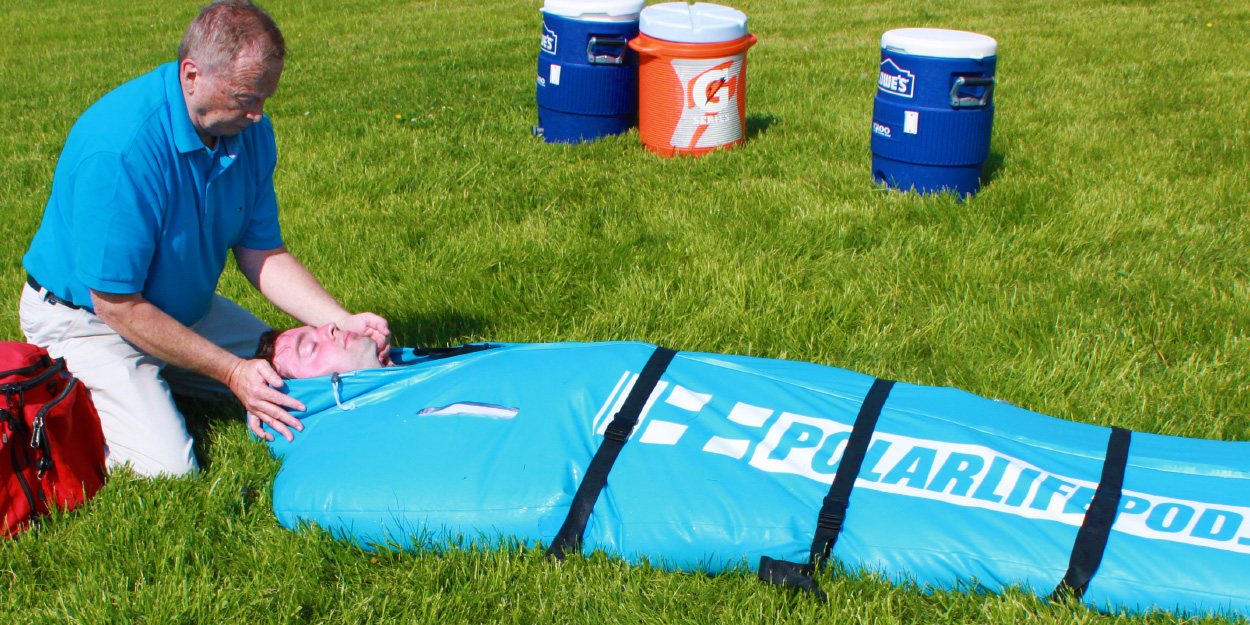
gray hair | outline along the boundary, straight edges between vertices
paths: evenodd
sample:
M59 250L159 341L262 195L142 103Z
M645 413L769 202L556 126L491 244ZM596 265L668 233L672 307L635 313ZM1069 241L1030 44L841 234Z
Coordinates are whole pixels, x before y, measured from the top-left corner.
M202 8L185 32L178 49L178 62L192 57L205 66L204 71L216 71L229 68L242 51L256 50L265 61L282 61L285 57L285 41L275 22L265 11L248 0L218 0Z

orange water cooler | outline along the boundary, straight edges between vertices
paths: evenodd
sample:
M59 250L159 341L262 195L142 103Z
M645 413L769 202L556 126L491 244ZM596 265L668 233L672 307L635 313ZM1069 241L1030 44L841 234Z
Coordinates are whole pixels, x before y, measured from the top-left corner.
M674 2L647 6L640 14L639 36L628 43L639 55L639 128L641 140L648 149L663 156L696 155L741 144L745 138L746 52L756 41L756 37L747 33L747 17L740 11L717 4Z

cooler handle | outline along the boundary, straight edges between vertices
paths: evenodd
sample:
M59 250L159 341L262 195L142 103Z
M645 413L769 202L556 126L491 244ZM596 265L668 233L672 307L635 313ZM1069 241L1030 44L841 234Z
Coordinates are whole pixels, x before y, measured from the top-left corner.
M587 45L587 55L589 64L604 64L619 65L624 64L628 40L619 38L599 38L591 36ZM593 52L596 46L620 46L620 53L616 55L597 55Z
M983 107L987 105L996 81L995 77L968 77L960 76L955 80L950 93L950 104L953 108L976 107ZM966 87L986 87L986 91L983 97L979 98L971 97L959 97L958 93L961 88Z

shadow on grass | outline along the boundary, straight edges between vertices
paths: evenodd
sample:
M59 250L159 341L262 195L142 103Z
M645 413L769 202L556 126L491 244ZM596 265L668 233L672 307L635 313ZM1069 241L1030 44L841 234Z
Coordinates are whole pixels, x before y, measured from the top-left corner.
M488 321L477 315L455 311L442 311L408 316L392 316L387 320L394 337L391 344L398 347L438 347L465 342L465 337L480 336L488 327Z
M211 466L213 438L212 431L222 427L232 427L234 423L245 422L245 412L241 403L231 396L224 395L219 399L175 395L175 404L183 415L188 432L193 438L195 456L202 472L209 470Z
M1003 165L1005 158L1001 153L992 150L983 166L982 175L982 186L992 183L1001 169Z
M780 121L778 118L772 115L748 115L746 121L746 136L747 140L753 139L758 135L764 133L774 124Z

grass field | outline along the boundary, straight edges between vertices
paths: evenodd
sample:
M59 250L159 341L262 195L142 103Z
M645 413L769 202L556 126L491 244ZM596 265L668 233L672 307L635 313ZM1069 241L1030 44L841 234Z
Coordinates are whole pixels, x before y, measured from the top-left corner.
M280 92L268 105L282 153L276 180L287 243L348 307L387 315L402 345L448 345L467 341L646 340L678 348L814 361L910 382L954 386L1068 419L1162 434L1250 440L1250 171L1250 117L1246 104L1250 6L1234 1L940 0L931 3L738 0L760 42L749 55L748 144L700 159L662 160L641 148L636 132L585 146L549 146L532 137L539 1L270 0L266 5L286 32L290 53ZM838 623L1174 622L1166 613L1137 617L1048 605L1025 594L926 593L863 575L825 576L829 605L761 584L745 573L712 578L628 566L600 555L552 567L531 549L371 554L315 531L296 533L279 528L269 507L270 484L278 468L229 404L186 406L206 470L195 479L144 481L117 474L92 503L0 547L0 622L287 623L425 622ZM0 308L0 339L20 340L15 307L24 275L19 262L38 223L63 140L79 113L107 91L169 59L197 4L0 0L0 285L10 304ZM1001 42L989 183L972 201L886 192L870 183L869 131L881 32L903 26L949 27L987 33ZM277 326L291 323L230 268L219 289Z

